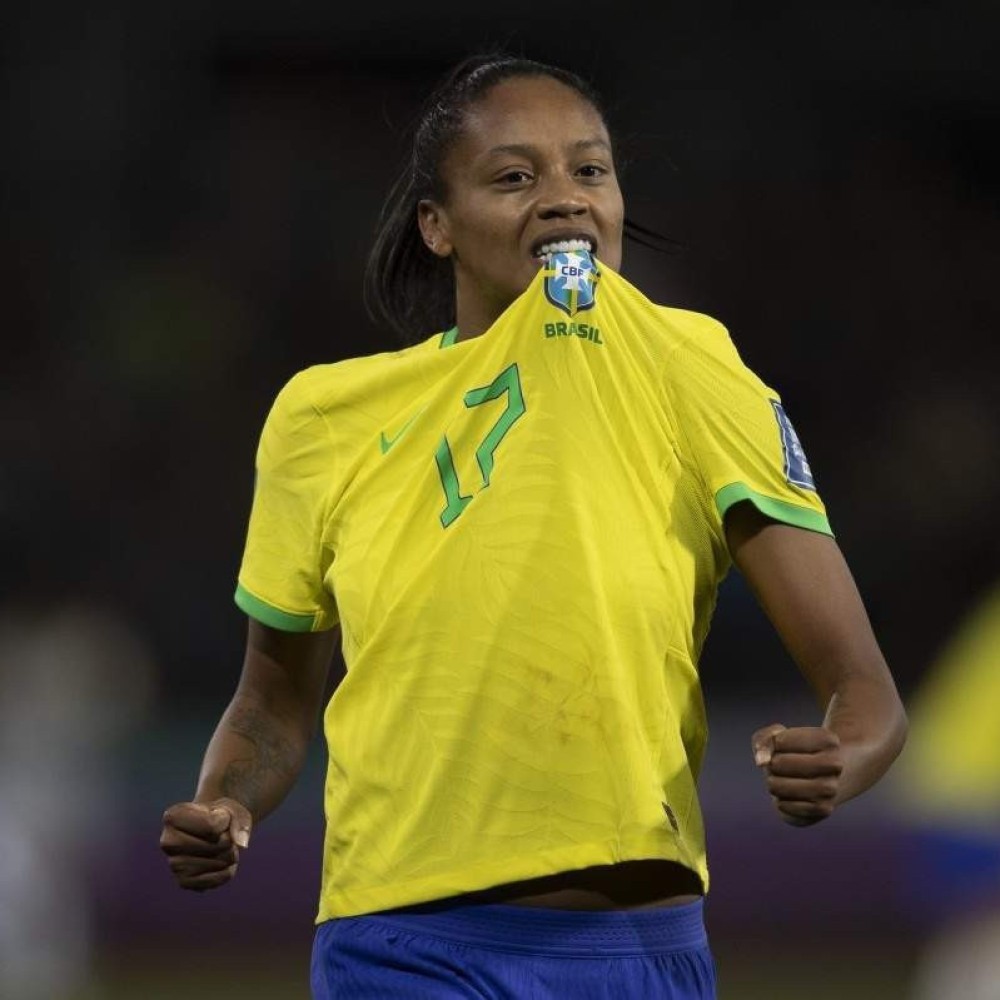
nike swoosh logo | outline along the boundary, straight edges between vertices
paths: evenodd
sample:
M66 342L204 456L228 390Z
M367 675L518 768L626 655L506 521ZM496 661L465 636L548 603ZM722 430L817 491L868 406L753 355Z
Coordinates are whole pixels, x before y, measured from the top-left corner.
M392 438L387 438L384 430L381 434L380 442L382 454L386 454L400 439L406 432L412 424L424 411L421 409L404 424L401 430Z

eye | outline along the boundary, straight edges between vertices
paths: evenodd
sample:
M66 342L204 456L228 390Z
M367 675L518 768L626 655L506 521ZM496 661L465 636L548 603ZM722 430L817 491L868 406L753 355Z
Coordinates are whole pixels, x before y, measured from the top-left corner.
M586 179L599 179L605 176L610 172L608 168L600 164L593 163L589 164L585 164L578 168L577 173Z
M507 187L514 187L521 186L530 182L532 178L531 174L527 170L521 169L511 169L503 172L495 178L495 183Z

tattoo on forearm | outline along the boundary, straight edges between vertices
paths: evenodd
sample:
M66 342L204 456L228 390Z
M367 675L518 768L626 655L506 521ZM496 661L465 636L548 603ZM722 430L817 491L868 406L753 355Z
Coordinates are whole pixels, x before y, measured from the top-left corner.
M226 728L248 742L253 748L251 755L231 760L223 773L221 783L223 794L244 803L252 810L261 805L275 779L280 783L295 778L300 760L295 747L281 732L270 715L252 707L236 707L231 710L226 720Z

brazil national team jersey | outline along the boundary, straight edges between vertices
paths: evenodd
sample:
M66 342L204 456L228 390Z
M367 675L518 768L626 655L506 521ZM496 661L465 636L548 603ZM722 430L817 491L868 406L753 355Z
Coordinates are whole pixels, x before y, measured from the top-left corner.
M258 452L255 496L236 600L249 615L281 630L314 631L341 625L347 673L324 714L329 757L320 920L402 906L551 873L635 859L673 859L709 881L696 783L707 732L697 666L720 581L729 565L722 518L732 504L749 499L771 518L814 531L830 532L805 456L777 396L743 366L724 328L708 316L655 305L617 274L584 253L559 254L486 332L464 342L440 333L408 349L311 368L295 376L280 393L266 423Z

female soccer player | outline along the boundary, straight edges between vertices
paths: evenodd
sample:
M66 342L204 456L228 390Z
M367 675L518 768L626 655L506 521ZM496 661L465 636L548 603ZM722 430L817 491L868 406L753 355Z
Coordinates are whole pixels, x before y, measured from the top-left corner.
M709 880L695 783L707 732L696 667L719 582L733 560L743 573L824 707L818 726L766 726L752 736L752 749L780 817L796 826L816 823L878 780L902 747L906 716L828 522L803 451L777 396L742 365L723 327L706 316L654 305L619 275L625 217L608 130L595 93L571 73L521 59L486 56L461 64L433 96L415 135L411 165L390 196L369 267L368 297L382 317L418 338L406 349L308 369L282 389L266 422L257 457L257 485L236 600L251 618L240 684L209 745L194 801L167 809L161 844L182 887L208 890L232 879L253 825L278 805L299 773L316 722L338 624L348 673L324 712L330 761L325 796L327 827L312 983L317 998L710 998L716 987L700 909Z

